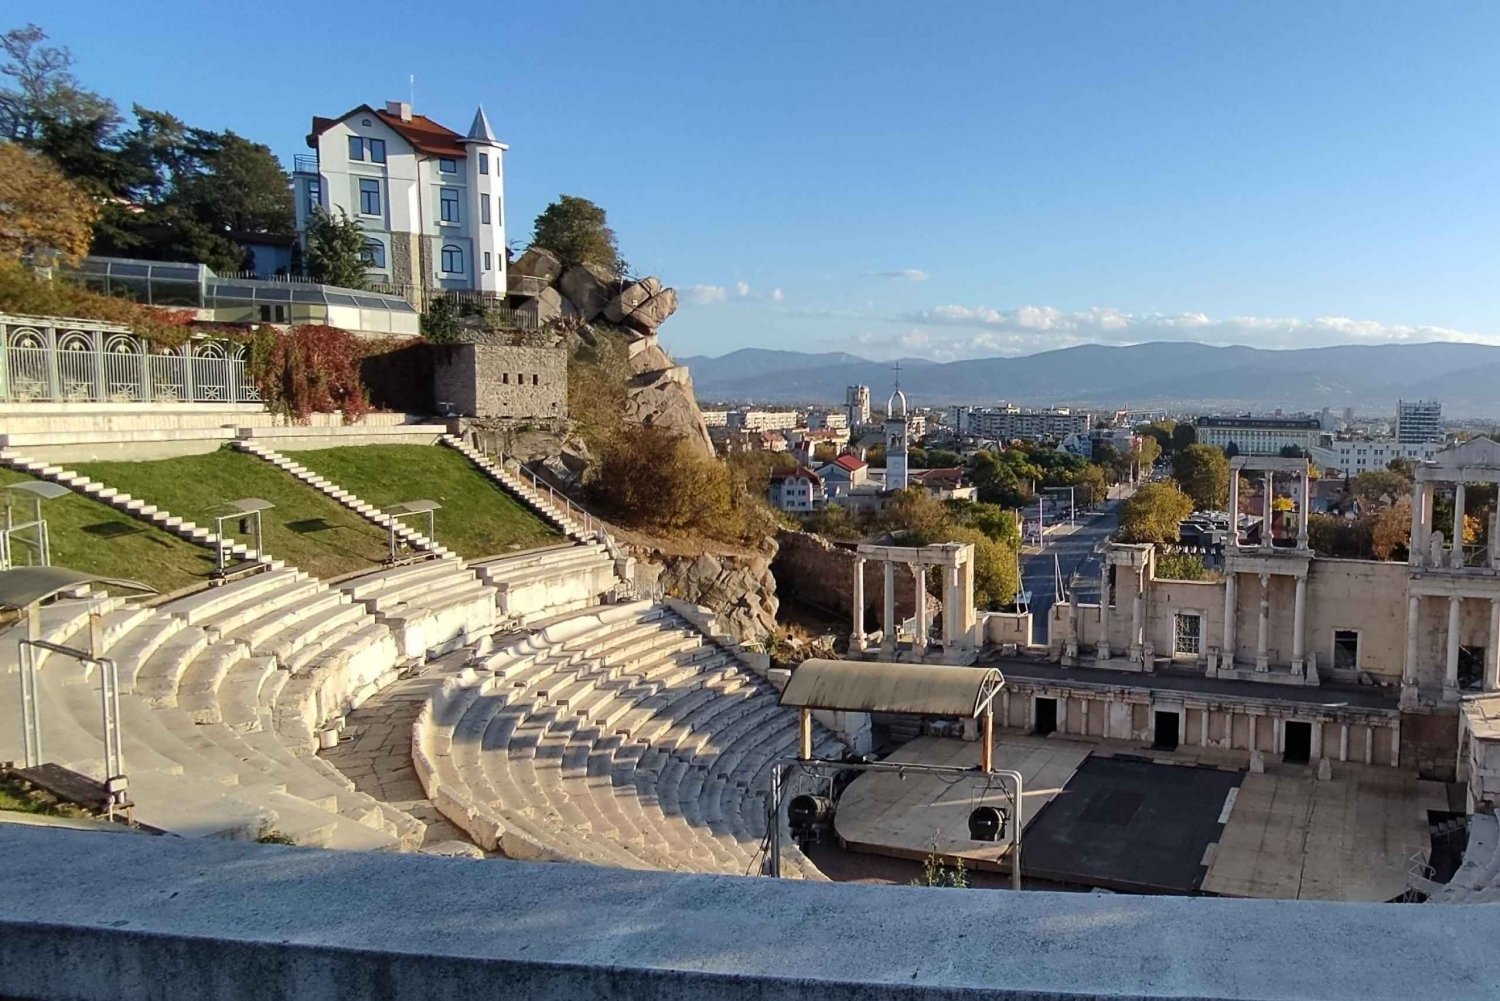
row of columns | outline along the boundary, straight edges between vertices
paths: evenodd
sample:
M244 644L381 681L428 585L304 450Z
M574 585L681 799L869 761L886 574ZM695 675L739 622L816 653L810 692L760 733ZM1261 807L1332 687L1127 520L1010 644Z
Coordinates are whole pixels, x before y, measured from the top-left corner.
M1448 596L1447 623L1442 691L1445 699L1453 700L1459 697L1459 664L1461 649L1462 595ZM1488 623L1488 642L1486 646L1481 686L1486 693L1500 691L1500 596L1489 598ZM1418 673L1421 600L1421 595L1410 595L1408 601L1407 646L1403 677L1403 697L1408 701L1414 699Z
M1261 549L1273 548L1273 531L1275 483L1275 471L1265 468L1261 473L1263 487ZM1309 548L1310 476L1304 469L1298 476L1300 493L1297 516L1297 549ZM1236 549L1241 548L1239 542L1239 470L1231 468L1229 484L1229 506L1231 546Z
M957 596L965 585L965 570L962 564L944 568L944 646L957 645L958 633L963 627ZM896 605L896 561L883 560L883 606L881 651L886 657L895 654L898 622ZM909 564L913 577L914 599L914 627L913 648L919 653L925 652L929 646L931 626L926 599L926 564ZM854 560L851 647L859 652L867 649L864 615L866 558L858 555Z
M1292 674L1300 676L1305 670L1306 655L1305 644L1306 620L1307 578L1299 575L1295 579L1295 591L1293 615ZM1269 671L1269 651L1270 571L1261 571L1259 575L1260 591L1258 606L1255 668L1257 672ZM1237 574L1231 570L1226 576L1223 639L1220 653L1227 668L1233 668L1237 641Z

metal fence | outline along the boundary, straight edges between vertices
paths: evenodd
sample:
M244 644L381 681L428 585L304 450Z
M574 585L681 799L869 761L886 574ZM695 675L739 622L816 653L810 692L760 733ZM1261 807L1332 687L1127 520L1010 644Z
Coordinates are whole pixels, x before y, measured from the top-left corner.
M130 333L126 328L85 320L0 315L0 402L260 402L260 393L248 371L247 346L219 340L195 339L175 349L154 345Z

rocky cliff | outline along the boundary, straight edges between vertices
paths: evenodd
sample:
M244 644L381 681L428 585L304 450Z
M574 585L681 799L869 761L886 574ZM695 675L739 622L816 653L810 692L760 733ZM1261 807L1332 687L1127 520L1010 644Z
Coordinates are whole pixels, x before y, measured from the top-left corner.
M554 254L542 248L531 248L510 266L512 290L526 294L520 309L534 313L541 326L556 320L573 320L580 345L591 345L605 329L619 332L627 342L628 372L622 418L628 422L664 428L684 437L709 456L714 452L695 397L691 376L686 366L677 365L657 341L657 330L678 308L677 292L654 277L624 282L598 266L587 264L564 268Z
M775 580L770 570L773 554L719 553L700 552L696 555L674 555L652 547L629 546L639 560L636 580L646 583L658 583L667 594L713 609L722 627L743 642L766 642L775 631L778 608ZM770 548L774 549L774 543L767 539Z

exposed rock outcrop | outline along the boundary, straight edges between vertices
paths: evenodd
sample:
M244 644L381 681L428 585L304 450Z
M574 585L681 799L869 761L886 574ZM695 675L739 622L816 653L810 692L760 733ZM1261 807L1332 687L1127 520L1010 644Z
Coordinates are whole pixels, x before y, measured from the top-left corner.
M676 289L664 288L656 277L647 277L622 289L604 308L604 318L613 323L622 324L643 334L653 334L658 327L675 312L678 303Z
M592 320L603 313L619 285L618 279L606 269L597 265L586 263L571 267L563 272L558 282L558 288L576 310L578 315L586 321Z
M668 594L714 610L721 626L742 641L765 642L775 630L778 605L770 556L702 553L696 556L667 556L659 551L642 552L637 578L649 580L652 574Z
M542 284L550 286L555 283L562 273L562 266L556 255L544 248L532 247L525 251L509 268L512 273L538 279Z

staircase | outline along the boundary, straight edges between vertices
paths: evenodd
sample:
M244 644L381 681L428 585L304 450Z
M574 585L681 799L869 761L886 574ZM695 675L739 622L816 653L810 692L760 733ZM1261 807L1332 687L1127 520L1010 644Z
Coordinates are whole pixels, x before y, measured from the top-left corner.
M0 449L0 466L58 484L133 517L162 529L188 542L211 549L224 549L227 560L246 561L258 558L250 547L225 539L214 532L132 496L93 480L74 471L57 465L25 457L7 449ZM259 559L273 569L280 569L286 564L282 561Z
M389 529L393 526L397 539L414 549L430 553L442 559L457 559L457 554L365 501L275 450L251 440L237 440L231 443L231 447L267 461L382 528Z

